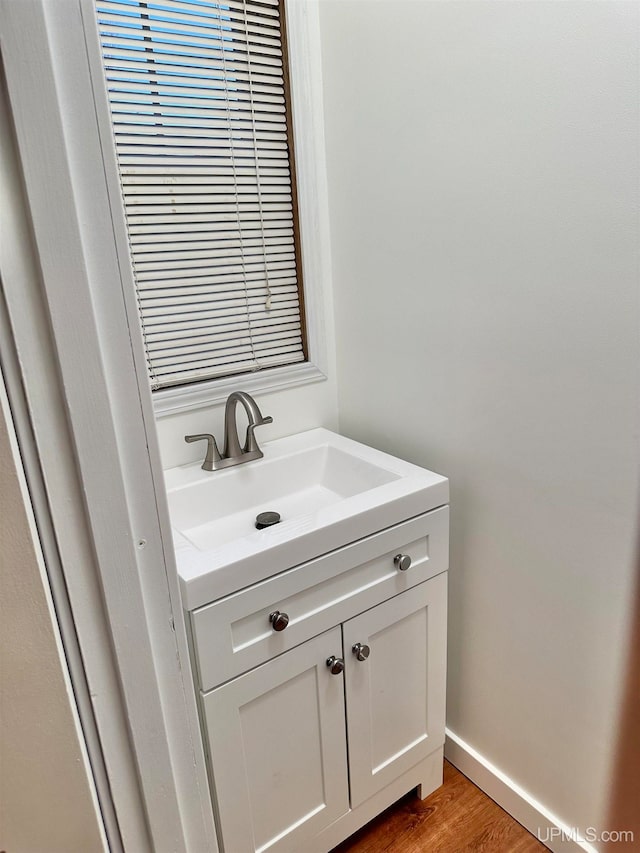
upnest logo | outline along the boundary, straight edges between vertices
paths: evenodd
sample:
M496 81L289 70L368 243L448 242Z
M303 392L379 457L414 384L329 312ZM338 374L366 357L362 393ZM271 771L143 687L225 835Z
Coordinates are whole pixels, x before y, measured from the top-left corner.
M562 829L558 827L537 827L537 839L545 844L558 841L565 842L570 841L578 843L613 843L630 844L634 842L634 832L630 830L599 830L594 827L589 827L582 831L577 828Z

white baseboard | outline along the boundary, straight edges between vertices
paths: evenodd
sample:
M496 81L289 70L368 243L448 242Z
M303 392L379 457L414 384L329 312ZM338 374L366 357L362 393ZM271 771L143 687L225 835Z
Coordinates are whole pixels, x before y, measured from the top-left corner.
M554 853L578 853L582 851L589 853L599 853L595 847L580 837L578 831L567 826L544 806L454 733L446 729L445 758L466 776Z

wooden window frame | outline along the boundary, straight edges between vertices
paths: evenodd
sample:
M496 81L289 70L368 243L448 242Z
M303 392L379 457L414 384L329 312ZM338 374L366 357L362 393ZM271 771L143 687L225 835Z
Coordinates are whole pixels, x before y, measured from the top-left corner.
M279 0L288 89L287 113L290 137L292 186L294 201L294 228L297 233L296 247L302 324L303 324L306 361L260 371L236 374L154 391L152 395L154 412L157 418L223 403L232 391L240 390L257 395L327 380L333 359L328 347L329 332L327 325L332 314L330 287L331 267L325 148L322 103L321 52L317 0ZM128 239L123 211L109 107L99 46L96 40L96 52L89 50L92 82L114 223L114 235L119 256L129 258Z
M198 31L200 17L193 9L168 0L166 12L146 0L120 8L96 0L106 80L142 328L153 395L167 388L184 388L215 380L307 362L308 357L290 89L286 35L286 13L283 0L269 0L261 19L271 44L282 49L279 77L269 77L282 101L281 113L272 113L266 134L261 112L272 98L260 84L254 90L252 73L260 77L265 59L260 52L261 37L252 35L252 15L262 16L261 4L246 0L246 9L233 11L232 54L237 47L248 66L249 103L234 104L234 71L222 61L223 91L202 92L210 106L227 107L225 115L211 117L211 126L189 102L180 112L200 130L179 131L184 119L175 119L175 101L163 80L168 73L186 77L184 85L202 84L201 59L193 69L178 47L172 49L164 43L165 27L176 28L178 42L189 38L193 25L202 45L220 49L225 3L202 7L213 30ZM262 233L263 250L245 247L247 177L238 185L209 175L199 187L188 178L188 200L206 206L218 201L216 191L235 197L237 220L219 223L193 213L180 194L176 211L169 196L187 189L179 175L169 191L159 174L136 187L130 176L139 170L147 176L147 165L160 161L172 175L171 157L165 149L188 142L194 146L194 166L204 147L214 159L221 155L220 140L208 142L210 134L230 133L228 156L243 175L248 153L255 157L255 188L259 203L251 227ZM184 221L191 220L200 240L213 240L224 249L213 251L209 261L200 252L197 272L191 259L192 235L184 233ZM157 137L150 135L147 107L125 107L129 82L139 91L133 102L158 99ZM218 330L216 306L231 299L241 299L235 317L226 319L239 331ZM206 327L201 319L181 320L182 293L189 292L190 311L207 310L212 322ZM242 131L242 150L235 149L234 120L240 117L257 119L258 129ZM146 252L164 252L170 247L176 258L168 272L157 259L149 272ZM135 37L143 37L146 45L140 66L131 71L130 50L136 46ZM263 261L266 305L255 302ZM177 228L162 224L162 234L148 233L141 248L139 234L171 219ZM264 159L278 154L277 171L262 175ZM288 237L272 237L276 209L279 227L290 229ZM127 27L126 46L112 36L123 25ZM209 283L194 302L191 286ZM153 212L147 212L148 193L153 193ZM274 311L269 310L272 290L275 295ZM135 154L139 142L143 153ZM278 192L277 205L271 195Z

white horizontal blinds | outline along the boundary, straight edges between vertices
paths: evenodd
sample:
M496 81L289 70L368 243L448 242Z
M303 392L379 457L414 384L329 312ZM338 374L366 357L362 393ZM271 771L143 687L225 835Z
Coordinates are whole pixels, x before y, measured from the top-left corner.
M159 388L301 361L305 359L299 293L279 0L229 0L219 3L196 0L97 0L98 20L135 278L152 387Z

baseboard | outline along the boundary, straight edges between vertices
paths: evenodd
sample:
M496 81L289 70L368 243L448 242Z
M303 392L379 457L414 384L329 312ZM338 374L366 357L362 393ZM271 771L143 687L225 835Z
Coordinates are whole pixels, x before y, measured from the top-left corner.
M466 776L554 853L578 853L583 850L589 853L599 853L595 847L580 837L577 831L565 825L551 812L453 732L446 729L445 758Z

